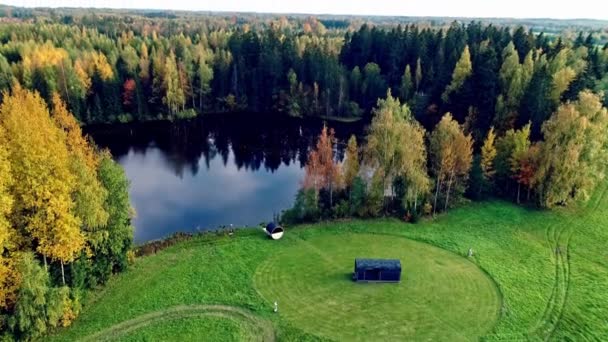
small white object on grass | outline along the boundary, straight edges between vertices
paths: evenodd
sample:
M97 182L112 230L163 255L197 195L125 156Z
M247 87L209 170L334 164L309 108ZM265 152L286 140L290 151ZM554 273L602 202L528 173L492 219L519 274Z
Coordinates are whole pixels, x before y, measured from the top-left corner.
M275 300L274 305L274 312L277 313L278 311L278 304Z
M471 257L473 256L473 252L472 248L469 248L468 253L469 254L466 256Z

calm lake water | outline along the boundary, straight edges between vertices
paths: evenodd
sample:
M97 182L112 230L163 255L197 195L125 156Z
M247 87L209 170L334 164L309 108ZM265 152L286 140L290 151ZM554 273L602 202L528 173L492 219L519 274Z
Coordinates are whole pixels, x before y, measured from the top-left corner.
M192 232L233 225L237 227L254 226L272 220L273 216L292 205L304 173L303 167L309 149L314 144L323 122L255 115L226 115L175 123L161 122L93 127L88 130L98 145L109 148L115 158L123 167L131 183L130 193L132 205L138 214L133 222L135 229L135 242L140 243L165 237L177 231ZM342 158L344 142L352 133L359 134L363 131L362 124L331 124L339 141L337 154Z

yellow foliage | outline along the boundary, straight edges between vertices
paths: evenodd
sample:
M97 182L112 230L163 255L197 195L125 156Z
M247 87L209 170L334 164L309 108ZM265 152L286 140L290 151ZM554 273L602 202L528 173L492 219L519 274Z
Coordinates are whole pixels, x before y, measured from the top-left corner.
M484 176L486 180L490 179L494 176L495 172L493 164L495 158L497 154L497 150L495 146L495 138L496 138L493 127L491 127L486 138L482 147L481 156L481 166Z
M92 82L90 77L87 73L85 69L83 61L79 59L74 64L74 69L75 73L81 84L83 89L88 93L90 89L91 85Z
M96 169L99 163L99 158L92 146L83 135L80 126L74 117L68 110L58 93L54 93L52 98L53 110L53 118L56 123L66 134L66 143L69 152L83 159L88 167L92 169Z
M5 249L9 250L12 249L12 241L13 230L8 218L12 209L13 199L9 192L9 188L13 182L10 165L8 158L7 142L4 129L0 126L0 309L6 309L16 301L16 293L19 283L19 277L15 269L14 260L3 256Z
M108 62L106 57L104 54L95 52L93 55L94 57L94 63L96 70L100 73L102 80L106 81L107 80L111 79L113 77L113 73L112 68Z
M73 195L75 205L74 212L77 217L84 223L87 228L94 228L102 226L106 224L109 216L104 208L104 204L107 197L107 192L100 182L97 177L97 170L99 163L99 156L96 152L91 144L83 137L81 129L74 117L68 110L58 94L54 93L52 98L53 106L53 118L56 123L66 134L66 145L69 153L70 161L70 169L72 174L76 176L76 183Z
M129 264L134 264L136 257L135 252L132 250L128 250L126 254L127 258Z
M90 87L90 77L96 72L98 72L102 80L106 81L113 78L113 70L105 55L96 51L88 51L83 54L84 55L75 62L75 69L78 76L83 85Z
M11 229L8 219L8 215L10 214L13 202L12 197L9 192L9 188L13 182L10 164L8 158L7 142L5 138L4 130L0 126L0 257L2 256L2 252L9 240L10 229Z
M17 297L17 291L21 283L21 277L19 273L16 269L15 258L4 258L0 255L0 309L7 309L12 307L16 301Z
M71 196L77 182L69 167L69 157L65 133L54 124L44 101L39 95L16 86L11 94L5 94L0 110L0 123L6 132L8 154L14 179L12 190L14 198L14 225L19 229L25 229L37 244L36 248L38 252L53 259L65 262L71 262L84 246L84 239L80 229L80 220L72 214L74 205Z
M43 68L49 66L56 66L69 57L67 51L62 48L58 48L54 46L49 42L47 43L26 48L22 53L23 66L30 70L38 68Z
M74 305L73 301L68 297L70 296L64 296L62 299L63 312L60 321L60 323L62 327L68 327L74 320L77 316L77 312L76 314L73 309Z

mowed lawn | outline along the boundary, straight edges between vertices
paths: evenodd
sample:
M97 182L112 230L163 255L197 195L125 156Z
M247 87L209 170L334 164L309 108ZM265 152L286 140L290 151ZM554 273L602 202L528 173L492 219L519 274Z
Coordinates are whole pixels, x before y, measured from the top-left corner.
M113 278L105 288L90 295L80 316L72 327L57 332L49 340L70 341L88 337L129 340L239 340L260 338L259 326L272 328L278 340L403 340L407 339L460 340L517 340L528 339L559 340L607 340L608 335L608 199L603 188L581 209L546 211L531 210L500 201L469 204L431 221L409 224L390 219L363 221L343 221L288 228L282 241L270 241L258 230L240 230L233 236L200 236L151 256L141 258L125 273ZM403 281L399 284L354 284L348 278L355 257L395 257L403 259ZM221 305L243 311L192 311L191 315L163 315L167 312L206 305ZM142 320L148 315L157 319L125 330L125 322ZM279 314L272 313L272 303L279 300ZM468 248L475 250L473 258L465 258Z
M467 341L477 339L488 333L494 326L499 316L501 302L499 293L493 281L475 265L459 255L427 244L391 235L375 234L342 233L338 234L302 234L301 239L287 246L280 252L275 254L259 267L254 277L254 285L268 302L278 301L281 315L309 333L332 338L336 340L367 341L371 338L386 341L409 340L440 340ZM351 278L354 258L361 257L400 258L402 267L402 281L398 284L354 283Z

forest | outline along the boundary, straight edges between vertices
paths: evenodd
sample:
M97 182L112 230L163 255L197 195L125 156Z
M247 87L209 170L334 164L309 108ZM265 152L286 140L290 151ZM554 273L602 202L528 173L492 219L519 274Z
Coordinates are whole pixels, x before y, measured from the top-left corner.
M427 130L432 129L446 111L462 124L468 116L477 141L493 124L499 133L531 123L532 137L539 138L542 124L562 101L574 100L582 89L600 91L608 89L607 67L608 53L601 30L580 31L572 39L516 27L457 22L439 26L409 24L377 27L369 23L331 21L308 17L291 20L273 17L264 20L216 17L179 17L175 19L148 18L144 16L56 15L45 19L23 20L12 18L0 26L0 89L9 89L14 78L25 88L37 90L47 102L56 91L82 124L188 118L203 113L248 112L253 114L355 118L369 117L377 99L385 96L387 88L404 103L408 103L415 117ZM458 66L459 77L452 82L452 75Z
M133 236L127 179L122 168L115 162L107 151L100 151L82 133L78 123L56 93L48 105L38 93L27 90L15 83L10 92L4 92L0 115L0 339L31 340L54 328L68 326L78 316L85 291L106 282L111 274L125 269L129 261Z
M608 153L608 110L602 105L600 97L588 90L580 91L577 100L560 104L556 111L542 124L542 140L531 139L531 122L518 129L511 128L499 135L492 125L477 148L469 121L461 125L448 111L429 133L413 116L409 106L392 96L389 89L386 99L379 99L363 146L359 147L354 134L348 141L343 162L339 162L335 156L336 139L332 129L323 128L314 148L309 152L305 169L305 177L292 208L284 212L282 218L285 222L294 223L351 217L367 218L394 214L406 221L415 222L421 216L434 216L465 201L501 197L534 207L552 208L587 201L605 176Z
M315 221L323 218L372 217L391 214L413 222L421 215L435 215L468 200L499 196L521 203L550 208L586 200L605 173L608 148L608 46L605 32L592 27L567 35L537 32L522 26L457 21L435 24L399 22L378 24L357 19L320 19L313 17L158 15L146 12L104 14L52 11L33 12L3 9L0 27L0 265L0 338L32 340L58 327L69 325L78 314L85 291L107 282L111 274L126 269L132 254L131 210L126 176L107 151L100 150L83 134L80 126L154 120L173 120L234 113L343 120L359 119L370 124L364 137L350 137L341 163L335 155L337 141L330 126L322 129L316 147L307 153L306 174L293 207L282 214L285 222Z

